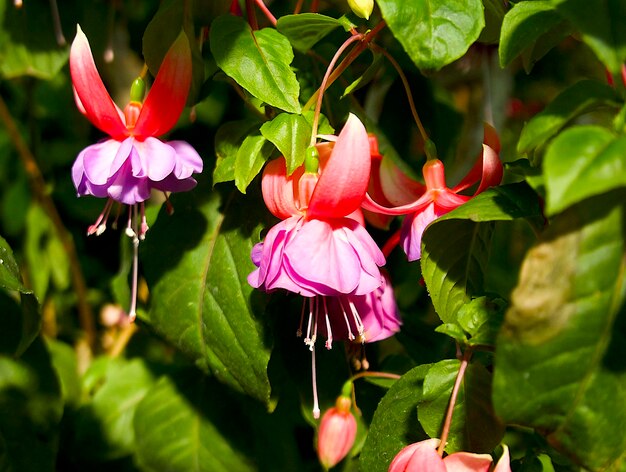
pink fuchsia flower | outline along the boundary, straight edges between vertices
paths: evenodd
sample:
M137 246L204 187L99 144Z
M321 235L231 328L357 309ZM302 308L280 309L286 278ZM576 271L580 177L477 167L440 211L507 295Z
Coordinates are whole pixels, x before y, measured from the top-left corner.
M136 233L142 238L147 228L143 214L143 202L149 198L152 189L168 192L186 191L197 185L191 174L202 171L203 163L197 152L184 141L163 142L157 138L170 130L176 123L185 105L191 82L191 53L187 37L182 31L165 56L150 91L142 104L143 90L139 93L139 97L131 96L131 101L122 112L112 100L97 71L88 41L79 26L70 51L70 69L76 103L79 109L93 125L109 135L108 139L87 147L79 154L72 168L72 177L79 196L86 195L110 198L98 222L89 229L89 234L100 233L106 228L106 220L113 201L129 205L140 205L142 216L142 226Z
M332 468L345 458L354 444L357 430L357 425L355 417L350 411L351 401L349 397L341 396L337 399L336 406L327 410L322 417L318 432L318 441L317 445L318 455L321 464L327 469Z
M395 457L389 467L388 472L490 472L493 460L489 454L478 454L463 452L453 453L442 459L436 451L440 443L440 439L429 439L412 444L402 449ZM508 447L504 445L504 452L492 472L511 472Z
M400 241L410 261L418 260L421 255L421 241L424 230L434 220L456 208L488 188L499 184L502 178L503 170L498 154L500 148L499 141L495 132L490 126L486 125L485 130L485 141L482 152L473 168L459 184L452 188L447 187L443 163L437 159L427 161L423 168L423 174L426 185L426 190L421 196L412 202L393 207L383 206L368 195L363 204L363 209L388 215L406 215L401 228ZM459 193L479 182L478 187L472 196L463 195Z

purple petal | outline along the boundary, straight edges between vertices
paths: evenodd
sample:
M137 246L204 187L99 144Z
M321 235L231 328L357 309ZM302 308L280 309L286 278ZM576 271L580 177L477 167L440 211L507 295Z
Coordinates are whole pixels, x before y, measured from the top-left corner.
M143 142L134 140L134 147L136 151L132 157L132 172L135 177L147 177L153 181L160 181L167 177L174 170L176 163L176 152L174 148L156 138L148 137Z
M104 185L108 180L117 170L112 169L114 161L117 159L125 160L128 156L130 152L130 143L127 143L128 139L121 142L111 139L86 147L82 152L84 173L89 182L95 185Z
M174 170L174 174L177 178L182 179L188 178L194 173L200 173L203 169L203 160L193 147L186 142L177 140L168 142L166 143L176 151L176 161Z
M119 202L130 205L142 202L148 199L150 195L150 188L148 179L145 178L139 179L132 175L131 165L130 160L124 163L124 164L108 183L108 196Z
M406 216L402 224L400 238L402 246L407 256L409 261L414 261L420 259L421 255L421 241L424 230L434 220L446 213L446 211L441 209L433 202L420 211Z
M376 342L387 338L399 331L401 323L400 317L393 290L388 277L383 271L383 285L379 288L364 296L359 297L355 297L355 305L361 317L362 322L364 326L364 334L365 342Z
M179 179L172 173L162 180L157 182L150 181L152 188L162 191L167 192L181 192L188 191L192 189L197 185L197 181L193 178L189 177L185 179Z

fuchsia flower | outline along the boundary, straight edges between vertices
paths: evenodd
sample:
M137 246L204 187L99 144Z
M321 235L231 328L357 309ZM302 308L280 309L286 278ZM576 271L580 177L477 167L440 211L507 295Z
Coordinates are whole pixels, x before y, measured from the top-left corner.
M318 434L318 442L317 447L320 463L327 469L332 468L345 458L354 444L357 431L357 425L355 417L350 411L351 401L349 397L341 396L337 399L336 406L329 409L325 412L320 423Z
M442 459L436 451L440 443L440 439L429 439L412 444L402 449L395 457L389 467L389 472L489 472L493 461L492 457L487 454L478 454L463 452L459 452L451 454ZM511 472L508 447L504 445L504 452L492 472Z
M152 189L168 192L186 191L197 185L191 174L202 171L203 163L197 152L184 141L163 142L157 138L170 130L176 123L185 105L191 82L191 52L186 35L182 32L172 45L164 58L153 84L143 104L143 89L140 97L131 96L131 101L122 112L111 99L97 71L88 41L79 26L70 51L70 69L77 107L93 125L108 134L109 138L86 148L79 154L72 168L72 177L79 196L86 195L110 198L97 223L89 228L88 234L100 234L106 227L106 220L113 201L133 206L139 204L142 215L142 227L136 232L141 239L147 229L143 212L143 202L149 198Z
M384 206L373 199L371 195L367 195L363 205L363 209L388 215L406 215L401 228L400 241L410 261L419 259L421 255L421 240L424 230L432 221L456 208L488 188L499 184L502 178L503 170L498 154L500 148L499 141L495 132L490 126L485 125L485 144L477 162L464 179L456 187L448 188L445 181L444 165L440 160L434 159L426 162L423 168L423 174L426 185L425 191L414 201L393 207ZM407 193L414 192L419 187L413 184L406 190L384 185L384 181L381 179L380 191L388 202L405 198ZM478 188L472 196L458 194L480 181Z

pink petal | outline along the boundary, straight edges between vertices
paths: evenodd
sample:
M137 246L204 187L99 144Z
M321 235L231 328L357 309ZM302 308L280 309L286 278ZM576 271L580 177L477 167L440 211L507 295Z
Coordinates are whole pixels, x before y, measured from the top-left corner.
M354 303L361 318L364 328L364 336L365 342L375 342L388 338L400 330L401 321L393 290L387 274L382 270L383 280L383 285L377 289L364 296L358 297L354 297Z
M484 124L484 136L483 143L494 149L495 152L499 154L501 150L501 145L499 137L496 130L493 126L486 122Z
M176 163L176 152L174 148L156 138L149 137L142 141L134 140L134 146L137 152L134 156L138 156L136 160L134 158L132 172L135 177L147 177L153 181L158 181L162 180L174 171Z
M431 439L408 445L396 455L389 467L388 472L447 472L443 461L437 453L437 448L440 442L439 439Z
M298 169L291 176L287 176L286 169L285 159L282 157L269 161L264 170L262 180L262 190L264 201L270 212L280 219L284 219L300 214L295 204L294 189L294 182L297 182L302 173L302 169Z
M421 211L406 216L402 224L400 237L402 246L406 254L409 261L419 260L421 256L421 241L424 230L430 223L443 214L434 202Z
M112 169L116 156L120 153L125 155L123 159L124 161L130 153L130 146L125 141L121 142L111 139L87 147L82 153L83 157L84 172L86 177L92 184L99 185L104 185L113 174L117 171L119 167Z
M483 144L483 151L472 168L459 184L452 189L452 192L457 193L462 191L470 187L480 179L481 181L478 189L474 195L476 195L480 193L490 186L496 186L500 184L503 174L503 169L502 164L495 150L486 144Z
M185 105L192 78L192 64L191 53L188 38L182 30L165 56L160 67L154 82L146 98L134 129L134 134L141 139L149 136L157 137L169 131L176 123Z
M380 164L379 175L381 191L391 205L402 205L416 200L426 191L426 187L422 184L408 177L389 158L383 158Z
M147 200L150 196L149 180L145 178L138 179L132 175L130 160L127 160L109 182L107 186L108 195L116 201L129 205L133 205Z
M447 456L443 459L447 472L488 472L492 462L492 457L487 454L476 454L464 452L458 452Z
M503 445L504 451L497 464L493 472L511 472L510 461L510 456L508 447L505 445Z
M418 211L420 211L431 203L433 203L432 194L426 191L420 198L413 202L407 204L394 207L386 207L373 200L369 194L366 194L361 206L366 210L387 215L403 215Z
M121 140L128 132L124 123L120 117L121 113L119 109L113 102L104 85L96 68L88 40L78 25L77 33L70 50L70 71L79 109L89 120L92 124L111 136L115 139Z
M176 140L174 141L168 141L166 144L172 147L176 153L176 163L174 171L175 176L180 179L184 179L191 176L194 173L200 173L203 169L203 163L202 159L195 149L185 141Z
M307 212L307 218L324 218L343 217L353 212L360 206L367 189L370 171L370 149L368 136L364 126L355 115L350 114L333 148L329 159L322 172L308 207Z
M335 466L347 455L354 444L357 430L357 423L352 413L341 411L334 407L326 411L321 421L318 433L318 456L322 465L327 469Z
M194 178L190 177L183 179L177 178L174 174L170 174L164 179L158 182L150 181L151 187L157 190L160 190L164 192L183 192L188 191L194 188L197 184L197 182Z

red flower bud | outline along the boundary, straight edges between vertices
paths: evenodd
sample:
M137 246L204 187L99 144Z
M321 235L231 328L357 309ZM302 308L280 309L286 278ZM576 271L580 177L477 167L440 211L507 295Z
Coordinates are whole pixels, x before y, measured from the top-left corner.
M354 415L350 411L350 398L342 396L338 398L336 406L326 411L323 416L320 425L318 433L318 456L321 463L325 468L329 468L333 467L346 457L353 445L356 437L357 425Z

